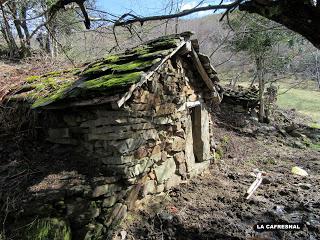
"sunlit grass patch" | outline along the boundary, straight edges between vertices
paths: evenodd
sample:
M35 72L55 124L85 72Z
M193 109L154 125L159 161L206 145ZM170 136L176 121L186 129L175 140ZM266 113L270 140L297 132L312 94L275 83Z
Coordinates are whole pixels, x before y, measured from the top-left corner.
M313 121L314 121L313 125L316 127L320 127L320 91L307 90L303 89L291 89L283 94L280 93L286 91L284 90L286 89L282 87L279 92L278 101L278 105L283 108L293 108L297 110L297 111L301 113L309 116L312 117Z

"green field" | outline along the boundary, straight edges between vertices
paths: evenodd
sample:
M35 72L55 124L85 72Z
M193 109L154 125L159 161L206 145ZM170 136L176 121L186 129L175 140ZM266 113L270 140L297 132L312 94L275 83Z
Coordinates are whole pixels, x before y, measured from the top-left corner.
M319 125L320 127L320 91L316 91L305 89L291 89L287 92L283 94L280 93L283 93L286 89L286 88L282 86L279 91L278 100L278 104L280 107L287 108L291 108L295 109L299 112L309 116L312 117L313 121Z

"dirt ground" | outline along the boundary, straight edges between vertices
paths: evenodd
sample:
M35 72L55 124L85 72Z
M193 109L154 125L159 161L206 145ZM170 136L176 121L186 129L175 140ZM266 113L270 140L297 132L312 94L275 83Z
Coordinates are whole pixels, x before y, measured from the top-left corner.
M126 239L176 239L183 240L228 239L298 239L314 240L320 239L320 152L310 149L297 149L285 145L275 137L247 137L223 128L216 128L216 135L231 140L228 144L228 151L223 159L212 165L211 169L200 176L172 190L168 195L155 197L143 202L121 227L118 236L126 234ZM257 232L252 228L256 223L303 223L303 229L299 231L285 231L281 230L265 232ZM266 172L263 183L249 200L245 200L245 193L255 178L252 173L255 168ZM304 169L310 174L306 178L291 173L292 166L298 166Z

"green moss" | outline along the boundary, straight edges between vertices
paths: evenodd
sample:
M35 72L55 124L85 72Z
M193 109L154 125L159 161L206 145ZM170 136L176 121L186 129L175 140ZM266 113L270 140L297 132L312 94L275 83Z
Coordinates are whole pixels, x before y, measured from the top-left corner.
M87 69L87 70L84 71L82 75L87 76L88 76L101 73L107 70L108 69L110 69L107 64L105 64L102 62L95 64Z
M221 160L222 156L219 154L222 154L218 151L217 150L214 154L214 160L217 161Z
M139 60L141 59L133 61L127 63L119 64L102 64L100 63L96 65L94 65L83 73L84 76L88 76L97 75L106 72L117 73L133 71L142 70L152 66L153 65L161 60L162 59L146 60Z
M72 85L73 82L67 82L59 86L59 88L54 89L54 91L49 92L44 96L34 95L35 101L32 105L31 108L36 108L47 105L58 100L62 99L66 96L68 88Z
M30 240L71 240L71 231L69 225L63 220L55 218L47 218L43 219L40 219L35 221L32 225L27 228L24 235L25 235L25 239Z
M227 144L228 146L228 144L230 141L230 137L228 136L223 136L221 139L221 145L225 147Z
M215 157L218 161L219 160L223 158L224 154L224 149L223 151L222 147L219 146L216 148Z
M318 143L311 143L309 146L310 148L316 150L316 151L320 151L320 142Z
M38 76L31 76L27 78L26 81L26 82L31 83L32 83L40 79L42 77Z
M115 54L109 55L102 59L96 61L90 64L84 69L75 68L66 70L50 72L41 76L32 76L27 79L27 84L17 91L12 99L22 100L30 103L32 108L38 108L60 100L76 100L77 98L95 96L99 94L104 94L103 90L121 88L137 82L141 79L142 73L147 71L155 64L161 61L161 59L167 55L176 47L179 40L170 38L162 38L155 41L151 41L145 44L119 54Z
M168 39L164 39L160 41L157 41L151 44L152 47L155 48L159 48L166 47L166 49L176 47L178 44L178 40L174 38L166 38Z
M122 74L111 74L95 79L87 81L83 83L79 87L86 89L96 89L104 90L108 88L116 87L120 86L124 86L138 82L140 80L142 72L132 72L134 73Z
M147 61L139 60L134 61L124 64L114 65L110 66L110 69L113 71L120 72L124 72L136 70L142 70L146 68L150 67L156 63L160 61L160 59L154 59L156 60L151 60Z
M140 55L146 54L150 52L151 50L151 48L150 47L146 45L143 45L132 49L132 53Z
M119 61L119 55L115 54L113 55L109 55L105 57L106 62L110 63L114 63Z
M169 54L170 54L171 50L170 49L168 50L160 50L155 52L145 53L147 54L142 54L142 55L137 58L139 59L143 59L150 58L163 57Z
M310 126L311 128L320 129L320 123L318 123L314 122L310 124Z

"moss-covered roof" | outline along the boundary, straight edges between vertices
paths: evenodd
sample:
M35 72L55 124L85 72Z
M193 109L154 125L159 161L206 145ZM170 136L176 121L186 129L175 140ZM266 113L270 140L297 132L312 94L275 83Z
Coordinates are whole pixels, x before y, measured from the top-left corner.
M22 86L14 91L8 98L9 101L24 101L31 105L32 108L42 107L54 103L66 102L78 99L89 99L93 97L108 96L113 94L126 92L132 84L140 81L142 74L151 70L164 58L172 52L178 47L182 40L181 36L162 37L145 43L124 52L116 54L108 55L81 68L76 68L57 72L53 72L40 76L33 76L28 78Z

